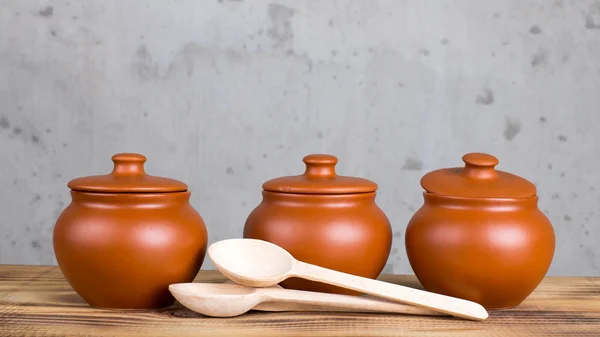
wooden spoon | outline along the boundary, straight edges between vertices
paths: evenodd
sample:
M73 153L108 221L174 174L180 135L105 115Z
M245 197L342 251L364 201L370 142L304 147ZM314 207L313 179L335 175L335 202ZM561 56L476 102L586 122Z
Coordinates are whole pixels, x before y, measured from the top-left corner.
M443 315L438 312L378 299L372 299L356 296L323 293L295 290L290 290L276 287L254 288L236 284L198 283L180 283L169 285L169 290L180 303L191 310L211 317L231 317L243 314L263 304L263 311L284 311L286 305L293 310L303 310L307 308L311 311L325 311L329 308L333 311L366 312L378 312L436 316Z
M267 287L277 284L290 277L296 277L324 283L353 290L422 308L431 310L462 318L474 320L485 320L489 315L483 306L473 302L403 286L344 273L302 262L295 259L284 249L270 242L253 239L229 239L214 243L208 247L208 255L217 269L227 277L239 284L251 287Z

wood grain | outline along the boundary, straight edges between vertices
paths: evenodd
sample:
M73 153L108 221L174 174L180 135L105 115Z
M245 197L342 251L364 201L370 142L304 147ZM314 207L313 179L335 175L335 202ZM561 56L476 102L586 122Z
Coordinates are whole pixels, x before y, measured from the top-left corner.
M0 265L0 336L214 336L446 336L600 336L600 278L578 277L547 277L534 293L518 308L508 310L490 311L490 318L482 323L446 317L429 317L376 314L321 312L304 313L298 312L252 312L236 318L208 318L190 311L178 304L159 310L108 310L92 308L82 301L70 287L57 267ZM380 279L390 282L420 288L414 276L400 276L384 275ZM196 280L200 282L220 282L226 279L217 271L201 271Z

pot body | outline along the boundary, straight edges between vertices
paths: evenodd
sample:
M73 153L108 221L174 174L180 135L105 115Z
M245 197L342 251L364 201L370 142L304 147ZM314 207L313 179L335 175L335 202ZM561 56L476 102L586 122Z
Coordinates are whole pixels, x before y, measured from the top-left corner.
M374 279L381 273L389 256L392 242L392 233L389 221L384 212L375 204L375 192L337 195L320 195L281 193L262 191L263 200L251 213L245 222L243 237L257 239L271 242L285 249L298 260L323 267L351 274ZM297 278L290 278L280 283L283 288L302 290L356 295L356 292L324 284Z
M165 307L173 303L174 299L168 289L168 284L193 281L204 261L207 245L207 232L204 221L189 203L190 192L162 193L138 193L108 194L71 191L72 201L59 217L54 229L53 242L57 262L66 279L77 293L89 304L96 307L130 309L144 309Z
M516 307L535 290L546 274L553 258L555 247L555 236L552 226L547 218L537 207L538 196L522 199L482 199L438 196L434 194L424 193L424 204L412 217L406 230L405 241L408 258L415 274L425 289L432 292L474 301L489 309Z

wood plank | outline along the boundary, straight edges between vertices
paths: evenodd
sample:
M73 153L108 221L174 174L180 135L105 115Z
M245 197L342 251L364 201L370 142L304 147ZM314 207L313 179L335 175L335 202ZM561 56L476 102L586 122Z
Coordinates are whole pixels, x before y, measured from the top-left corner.
M190 311L178 304L159 310L108 310L91 308L72 290L57 267L39 266L0 266L0 336L234 336L405 336L600 336L600 279L585 277L548 277L522 305L515 309L490 311L490 318L482 323L444 317L421 317L384 314L322 313L289 312L285 313L252 312L235 318L208 318ZM381 280L421 288L415 276L382 275ZM195 281L220 282L226 279L216 271L201 271Z

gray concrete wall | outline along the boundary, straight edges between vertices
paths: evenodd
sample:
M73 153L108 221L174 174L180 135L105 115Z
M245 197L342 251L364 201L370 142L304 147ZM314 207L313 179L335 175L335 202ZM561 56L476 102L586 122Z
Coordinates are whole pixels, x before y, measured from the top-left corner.
M539 187L540 206L553 222L558 239L551 275L600 275L600 210L600 146L600 1L537 0L449 1L285 1L101 0L69 1L0 0L0 263L53 264L52 231L55 219L70 200L66 181L79 176L109 172L111 155L120 151L143 152L148 158L147 169L151 174L169 176L188 183L193 193L191 202L208 223L211 241L240 236L246 216L260 200L261 183L270 178L303 172L302 157L309 153L329 153L340 157L338 173L369 178L380 184L378 202L395 227L394 247L385 272L411 273L403 245L405 224L422 202L419 178L435 168L461 165L460 155L473 151L489 152L500 158L499 168L531 179Z

